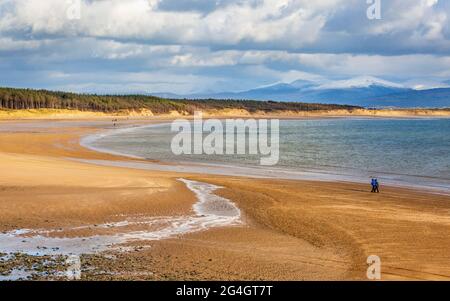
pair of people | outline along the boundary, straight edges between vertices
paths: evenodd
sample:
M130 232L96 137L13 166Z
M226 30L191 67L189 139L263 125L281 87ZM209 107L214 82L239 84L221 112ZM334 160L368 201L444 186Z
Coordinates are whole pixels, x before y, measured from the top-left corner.
M372 178L371 183L372 187L372 191L370 192L375 193L379 193L379 183L377 179L376 178Z

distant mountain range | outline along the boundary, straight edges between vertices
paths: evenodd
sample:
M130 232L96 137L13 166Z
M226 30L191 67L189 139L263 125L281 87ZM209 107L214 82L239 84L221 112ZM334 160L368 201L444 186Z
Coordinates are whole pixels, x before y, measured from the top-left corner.
M424 90L417 90L395 83L373 77L359 77L347 80L334 81L326 83L319 83L303 80L299 80L289 83L279 83L246 91L238 92L228 92L208 94L179 95L167 93L157 93L152 95L169 98L179 98L202 99L208 98L219 99L247 99L258 100L289 101L310 103L343 104L377 108L386 107L413 108L411 107L434 108L450 107L450 87L446 88L439 88Z

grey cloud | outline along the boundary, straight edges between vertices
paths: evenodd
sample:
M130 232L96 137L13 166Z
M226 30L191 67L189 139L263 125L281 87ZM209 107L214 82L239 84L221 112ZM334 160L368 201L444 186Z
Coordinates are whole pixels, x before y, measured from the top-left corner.
M165 91L182 93L206 90L217 91L243 90L278 81L289 81L297 78L342 78L361 75L371 75L403 81L414 81L414 77L432 83L448 80L450 67L450 1L420 0L382 0L382 20L369 21L366 17L366 0L331 0L317 1L295 0L234 0L230 1L170 0L98 0L84 1L81 20L67 20L65 0L5 0L0 3L0 80L3 85L67 89L84 92L95 91Z

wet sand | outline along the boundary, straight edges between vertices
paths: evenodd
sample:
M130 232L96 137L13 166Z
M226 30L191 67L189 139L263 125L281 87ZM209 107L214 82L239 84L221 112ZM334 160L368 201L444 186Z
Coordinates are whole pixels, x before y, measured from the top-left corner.
M341 280L366 280L367 256L377 254L382 260L382 279L450 279L450 196L421 192L411 189L383 187L381 194L371 194L367 185L351 183L332 183L312 181L251 179L236 177L153 171L94 165L72 160L72 158L87 160L134 160L127 158L94 152L79 145L80 137L110 128L111 124L103 121L50 121L0 122L0 129L0 232L6 233L20 229L42 230L49 229L61 229L50 236L63 237L89 237L93 235L120 234L124 227L109 227L105 230L99 225L140 218L183 217L195 214L193 206L198 202L198 197L179 178L222 186L215 194L234 203L241 211L241 224L206 229L161 240L139 240L122 245L123 251L114 250L82 256L82 279L127 279L138 280L183 279ZM31 262L48 260L48 256L34 257L17 254L12 260L0 261L0 274L7 274L14 268L26 268ZM141 124L145 121L120 121L123 124ZM135 225L126 227L126 231L143 230ZM60 259L53 259L61 270ZM35 274L36 279L49 277Z

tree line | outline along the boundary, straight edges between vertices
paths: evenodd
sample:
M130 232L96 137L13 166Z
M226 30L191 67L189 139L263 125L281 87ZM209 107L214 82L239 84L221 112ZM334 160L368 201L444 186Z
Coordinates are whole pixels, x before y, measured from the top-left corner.
M192 113L197 110L243 109L251 112L264 111L262 112L285 111L295 111L293 112L343 109L350 110L360 108L355 106L327 104L319 104L296 102L285 102L242 100L220 99L167 99L153 96L141 95L110 95L80 94L65 92L42 90L7 88L0 88L0 109L12 109L16 110L29 109L68 109L84 111L94 111L108 113L126 110L134 110L147 109L156 114L160 114L169 113L173 111Z

